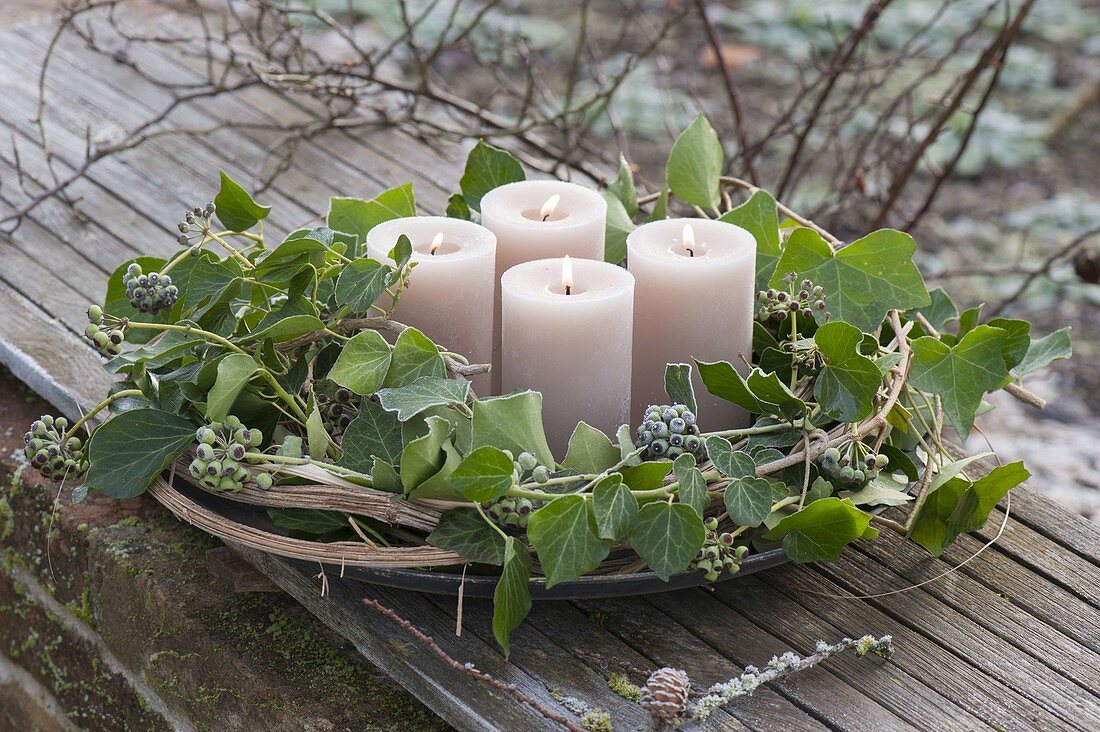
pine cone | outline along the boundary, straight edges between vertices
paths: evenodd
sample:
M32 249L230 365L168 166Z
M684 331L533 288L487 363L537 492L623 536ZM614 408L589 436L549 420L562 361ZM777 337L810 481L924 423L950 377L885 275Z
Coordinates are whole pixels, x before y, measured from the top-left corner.
M653 672L648 678L640 703L650 716L655 726L659 729L686 713L690 689L690 679L684 671L668 667L663 667Z

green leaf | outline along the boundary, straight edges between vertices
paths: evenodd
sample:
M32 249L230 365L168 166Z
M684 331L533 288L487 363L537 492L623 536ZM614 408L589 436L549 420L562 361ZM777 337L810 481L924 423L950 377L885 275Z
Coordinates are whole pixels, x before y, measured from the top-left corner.
M150 483L196 440L196 429L194 424L173 414L155 409L140 409L123 412L97 427L89 441L88 454L90 466L85 482L86 487L115 498L132 498L144 492Z
M871 516L855 507L850 500L831 497L819 500L782 519L765 537L770 540L782 539L782 547L789 558L797 563L835 560L846 545L863 536L868 528Z
M1009 375L1002 354L1005 331L981 324L969 332L953 348L930 336L921 337L912 343L912 362L910 370L910 381L913 386L940 396L948 421L962 438L968 436L983 395L1000 387Z
M449 510L443 513L436 527L427 539L429 545L457 553L465 559L474 562L499 566L505 562L505 537L495 528L487 523L476 511L458 508Z
M394 271L389 265L383 264L372 259L359 258L344 266L338 278L335 290L335 301L338 306L349 308L350 313L357 314L367 313L376 300L380 297Z
M633 221L621 202L607 191L602 194L607 203L607 212L605 222L605 234L604 257L605 261L616 264L625 261L627 254L626 239L634 228Z
M317 269L323 266L329 247L333 244L335 231L322 227L313 229L303 229L291 233L274 249L269 251L257 264L251 275L268 282L288 282L304 270Z
M583 496L573 494L554 499L531 514L527 530L528 539L535 549L546 576L546 585L549 589L560 582L575 579L596 568L609 553L611 542L600 537L593 511Z
M618 428L616 435L616 441L619 447L620 455L620 460L624 461L624 465L633 466L640 464L642 461L640 456L634 453L639 449L634 443L632 437L633 430L630 425L624 424Z
M180 289L181 299L185 301L184 311L190 311L197 308L203 311L210 309L214 304L232 298L240 289L242 270L238 263L230 259L219 261L210 257L202 257L192 270L187 287Z
M519 626L530 611L531 603L529 584L531 569L531 559L522 543L514 537L508 537L505 544L504 567L494 592L493 632L507 659L510 652L509 637L512 630Z
M795 419L806 407L774 373L766 373L758 368L753 368L746 380L729 362L723 361L711 363L696 361L703 383L710 393L754 413L765 415L783 416L790 420Z
M580 474L595 474L600 473L618 463L620 459L619 450L602 431L582 421L578 424L570 438L566 456L561 465Z
M816 231L806 228L798 228L790 235L771 281L772 286L784 287L783 276L794 271L799 279L808 278L824 289L829 311L833 319L848 322L863 331L873 331L883 320L890 309L907 309L929 305L930 298L919 271L911 260L916 245L910 236L899 231L884 229L872 233L835 252ZM819 312L814 315L823 323L824 314Z
M454 486L450 481L450 476L462 461L462 455L455 446L453 440L448 438L443 443L441 447L444 457L443 465L432 475L409 492L408 497L412 499L436 499L448 501L463 501L464 497Z
M450 479L455 488L469 500L479 503L487 503L503 496L514 486L514 461L505 453L496 447L484 446L476 449L463 459L450 475Z
M460 186L464 199L471 208L480 210L482 197L491 190L506 184L524 180L526 176L522 166L516 158L509 153L479 140L468 156L464 172L460 180Z
M758 189L747 201L723 214L719 220L742 227L754 236L757 245L756 262L756 290L766 290L775 270L781 254L781 241L776 202L770 194Z
M217 217L226 229L234 231L245 231L267 217L271 207L257 204L249 193L241 186L230 178L224 171L220 171L221 185L220 189L214 200Z
M366 399L361 402L358 416L347 426L341 441L342 454L338 464L342 466L359 472L372 473L375 469L375 457L392 466L400 461L403 445L400 422L397 417L372 400Z
M403 449L400 460L400 476L405 493L409 493L433 476L443 467L446 456L443 451L443 445L452 430L450 422L440 417L431 416L427 419L428 433L411 441Z
M449 198L445 213L446 217L468 221L472 221L472 214L469 206L461 194L452 194Z
M815 397L827 415L840 422L858 422L870 414L874 407L874 400L882 381L882 375L875 363L860 353L859 348L864 336L859 329L845 322L836 321L822 324L815 333L814 340L825 364L815 383Z
M958 311L956 305L947 293L940 286L929 290L930 304L917 309L937 331L942 331L947 324L958 317Z
M904 492L904 484L899 484L886 476L881 476L875 480L869 483L858 491L842 491L840 497L849 499L856 505L872 505L899 506L913 500L913 497Z
M377 392L381 404L387 411L396 412L399 420L403 422L434 406L458 404L465 403L470 387L469 382L463 379L453 379L425 376L403 386L392 388L383 388Z
M685 202L706 209L716 210L720 203L719 182L724 156L717 134L704 115L700 114L677 139L670 153L666 171L667 184L673 194Z
M293 508L268 508L267 512L272 521L278 526L292 531L319 536L328 534L350 527L344 515L338 512L315 509Z
M677 500L681 503L692 507L701 517L710 503L710 499L706 481L702 473L696 466L695 456L689 453L684 453L676 458L673 463L673 467L679 486L677 493Z
M1056 360L1069 358L1072 354L1072 349L1069 336L1070 328L1066 327L1031 342L1023 359L1014 369L1014 373L1020 377L1039 370Z
M593 489L593 509L598 529L598 537L618 542L628 536L636 522L639 508L637 500L628 487L623 484L621 476L617 474L611 474L598 482Z
M962 533L976 530L984 524L993 508L1007 492L1027 479L1030 475L1021 461L996 468L985 476L974 482L953 476L930 488L913 524L908 537L920 544L935 556L939 556Z
M666 365L664 380L666 393L673 404L684 404L692 413L697 413L697 404L691 380L692 368L690 364L676 363Z
M770 481L764 478L750 477L744 477L731 481L724 491L724 504L731 519L739 526L757 527L770 515L773 501L772 485Z
M390 346L378 332L367 330L357 334L344 344L339 356L327 375L334 382L349 389L357 394L365 396L373 393L381 387L390 368L393 354Z
M373 466L370 473L374 487L380 490L392 493L399 494L403 492L403 487L401 483L400 477L397 472L390 463L376 456L373 460Z
M633 489L638 490L650 490L659 488L663 485L665 477L671 472L673 465L671 461L665 460L647 461L636 465L624 467L620 472L623 478L623 482Z
M524 452L532 452L542 465L553 466L555 462L546 440L542 419L542 394L533 390L505 396L480 399L474 402L472 424L473 430L472 447L488 445L512 452L514 456Z
M289 299L278 309L266 315L253 330L239 340L241 344L254 343L267 338L277 343L284 342L315 331L325 329L325 324L317 317L316 307L310 299L302 296L297 296Z
M385 387L402 387L424 377L444 379L446 375L446 367L438 348L429 338L416 328L408 327L398 337L392 350L392 360L384 381Z
M666 188L661 190L656 200L653 205L650 215L646 218L646 222L658 221L667 218L669 192Z
M638 209L638 197L632 170L630 165L624 156L620 153L619 160L619 168L616 178L607 185L607 192L621 203L629 218L634 216Z
M662 500L645 504L639 511L637 523L630 536L631 547L645 560L647 565L665 582L673 575L685 570L701 549L705 540L705 531L701 517L692 506L681 503L668 504Z
M368 232L379 224L393 219L417 216L412 182L386 190L369 200L352 198L334 197L330 199L330 207L326 222L328 227L336 231L357 235L359 242L365 243Z
M1006 367L1011 370L1021 362L1028 352L1031 341L1030 332L1031 324L1023 320L1004 318L993 318L986 324L992 327L999 328L1005 332L1005 338L1002 347L1002 354Z
M221 421L229 414L234 402L259 368L255 360L248 355L232 353L224 357L218 364L216 380L208 395L205 414L211 421Z
M755 476L756 464L750 455L743 451L735 451L730 441L714 434L706 439L705 446L708 456L714 464L716 469L725 477L734 479Z
M308 416L305 424L309 454L315 459L324 459L328 452L328 448L331 440L324 425L324 421L316 404Z

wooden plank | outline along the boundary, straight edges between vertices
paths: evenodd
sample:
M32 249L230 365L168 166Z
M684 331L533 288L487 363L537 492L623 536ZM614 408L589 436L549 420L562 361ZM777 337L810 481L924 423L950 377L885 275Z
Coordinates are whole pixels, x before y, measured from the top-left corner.
M603 615L605 628L657 664L682 668L702 687L737 676L748 665L762 665L773 656L791 650L790 645L736 613L712 606L704 610L706 592L701 589L654 595L649 602L638 599L588 600L576 603L585 610ZM843 730L917 729L835 675L830 663L793 676L772 686L778 693L831 728Z
M1038 533L1071 550L1076 554L1087 558L1094 563L1100 565L1100 525L1071 512L1064 506L1034 490L1013 490L1011 512L1014 517ZM991 519L990 525L999 525L1001 514L999 510Z

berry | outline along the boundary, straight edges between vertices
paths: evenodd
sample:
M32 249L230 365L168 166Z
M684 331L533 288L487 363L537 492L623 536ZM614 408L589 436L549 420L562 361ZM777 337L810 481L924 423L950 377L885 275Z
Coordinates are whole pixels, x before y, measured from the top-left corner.
M644 459L673 459L686 451L700 457L703 453L703 442L697 437L699 429L696 423L696 416L683 403L673 405L651 405L646 409L643 421L636 431L638 444L647 448L644 454Z
M502 526L512 526L522 528L527 526L530 515L536 509L535 502L526 498L517 498L505 496L488 505L487 510L488 515L498 524Z
M173 306L178 298L178 288L173 284L170 276L156 272L145 274L137 263L131 263L123 280L127 298L131 306L141 312L148 313L154 313Z
M529 452L522 452L518 457L517 462L522 472L528 472L533 470L538 465L538 461L535 455Z
M335 438L341 437L359 412L361 401L360 397L344 387L337 387L329 393L317 393L315 399L326 431Z
M887 456L875 453L860 441L850 441L839 447L830 447L819 456L817 463L820 471L836 488L846 490L858 490L877 478L882 468L886 467L889 461Z
M537 483L546 483L549 479L549 471L547 467L543 465L537 465L532 472L532 476Z
M99 325L103 319L103 311L101 307L97 305L91 305L87 311L89 322L94 325Z
M741 560L748 550L747 546L740 546L734 547L735 538L731 533L725 532L718 533L719 521L714 517L704 520L704 526L706 533L703 547L689 565L704 575L707 581L716 581L723 572L733 573L739 570Z
M229 415L223 422L215 422L199 427L196 431L195 459L190 463L188 473L204 487L216 492L237 492L250 482L264 489L271 488L274 479L268 474L254 475L244 463L249 447L258 446L262 439L261 431L244 426L238 418Z
M271 475L267 473L261 473L256 475L254 479L258 487L264 490L270 489L273 484L273 479Z
M54 481L71 480L79 480L86 473L88 465L82 440L74 435L66 438L65 433L69 425L68 420L62 417L55 418L46 415L33 422L24 436L24 456L42 475Z

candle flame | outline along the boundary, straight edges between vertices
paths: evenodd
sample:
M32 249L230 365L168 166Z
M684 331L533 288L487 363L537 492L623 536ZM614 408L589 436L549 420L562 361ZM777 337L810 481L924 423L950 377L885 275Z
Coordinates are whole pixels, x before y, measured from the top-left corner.
M573 286L573 274L571 261L569 256L567 255L563 258L562 269L562 285L566 294L569 295Z
M545 202L540 211L540 217L542 221L546 221L555 211L560 201L561 197L559 194L553 194Z
M690 224L686 224L683 228L682 235L682 245L689 255L689 256L694 257L695 241L694 232L692 227Z
M436 234L431 243L429 250L431 255L435 255L439 248L442 246L443 242L444 236L442 232Z

